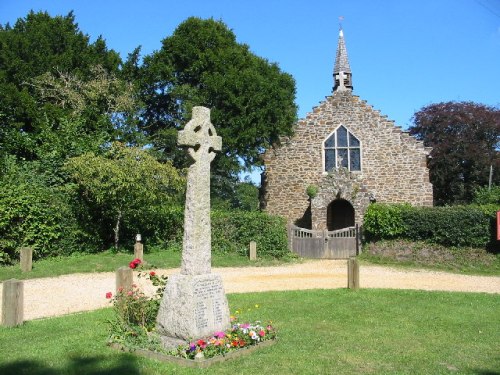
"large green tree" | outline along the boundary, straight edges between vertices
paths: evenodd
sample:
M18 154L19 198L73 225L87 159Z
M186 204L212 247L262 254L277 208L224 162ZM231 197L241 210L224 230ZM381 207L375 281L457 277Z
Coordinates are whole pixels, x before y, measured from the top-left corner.
M191 17L179 25L172 35L164 39L160 50L144 58L143 65L134 72L140 78L143 101L145 105L142 115L142 129L148 134L153 145L164 152L164 157L172 160L178 167L184 167L188 161L176 146L177 131L190 119L192 106L205 106L211 109L211 119L223 141L223 150L213 163L213 175L212 184L219 195L234 186L238 172L245 168L262 164L260 157L264 150L279 142L281 136L290 135L296 118L295 83L291 76L281 71L277 65L253 54L248 45L237 43L235 34L221 21ZM129 68L137 62L137 50L129 59Z
M410 133L423 141L425 146L432 147L431 157L429 161L430 179L434 187L434 195L435 203L439 205L459 203L471 203L475 190L488 185L491 167L493 171L493 183L500 184L500 157L499 153L500 139L500 109L486 105L470 102L446 102L428 105L414 114L413 121L414 125L410 126Z
M70 74L77 79L85 81L92 74L92 70L97 64L107 73L117 73L121 57L115 52L108 49L103 38L99 37L95 42L91 43L88 36L80 31L72 12L65 16L51 16L46 12L30 12L25 18L21 18L12 26L8 24L0 26L0 152L12 154L27 160L35 160L37 148L44 143L43 132L47 130L47 126L57 130L60 121L72 110L42 96L37 88L37 80L47 74L60 78ZM95 113L87 113L86 128L81 130L91 133L95 128L96 121Z

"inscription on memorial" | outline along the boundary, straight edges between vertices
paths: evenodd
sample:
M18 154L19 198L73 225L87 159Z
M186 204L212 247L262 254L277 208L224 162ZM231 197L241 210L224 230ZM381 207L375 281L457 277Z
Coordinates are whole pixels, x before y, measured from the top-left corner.
M202 301L197 301L195 307L195 317L196 327L199 329L208 328L209 324L208 319L207 313L206 315L207 308L206 304Z
M199 280L195 282L194 289L194 293L195 297L200 299L213 298L220 297L223 293L223 289L221 284L216 281L212 279L208 279L204 280Z
M194 286L194 296L196 300L195 311L196 328L206 328L210 325L217 325L223 322L223 306L221 298L224 298L224 293L222 284L214 280L198 280Z

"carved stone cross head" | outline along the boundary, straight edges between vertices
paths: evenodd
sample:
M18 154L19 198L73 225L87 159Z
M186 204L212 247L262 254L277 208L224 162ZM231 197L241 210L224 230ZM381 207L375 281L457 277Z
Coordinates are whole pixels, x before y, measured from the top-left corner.
M184 129L178 133L178 144L182 146L189 146L188 152L195 162L208 158L210 163L215 157L215 151L220 151L222 147L222 138L217 135L214 127L210 120L210 109L205 107L198 106L193 107L192 118L186 125Z

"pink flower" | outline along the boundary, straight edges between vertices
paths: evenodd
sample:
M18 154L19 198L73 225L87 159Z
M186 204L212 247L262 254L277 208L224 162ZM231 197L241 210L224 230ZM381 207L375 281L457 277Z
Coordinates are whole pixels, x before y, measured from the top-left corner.
M133 292L132 291L128 291L127 294L128 296L132 296Z
M220 339L221 339L225 337L225 332L220 331L218 332L217 332L213 335L216 337Z
M264 330L260 330L258 333L258 334L260 337L264 337L265 335L265 331Z
M111 292L107 292L106 295L106 299L111 299L112 297L112 293Z

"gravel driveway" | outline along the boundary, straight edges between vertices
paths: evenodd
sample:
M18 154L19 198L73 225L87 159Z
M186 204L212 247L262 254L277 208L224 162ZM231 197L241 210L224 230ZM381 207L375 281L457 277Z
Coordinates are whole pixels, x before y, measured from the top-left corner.
M24 280L24 319L29 320L91 310L109 306L109 301L104 297L107 291L115 292L115 273L96 273L94 274L74 274L51 278ZM310 260L303 263L273 267L215 268L211 272L222 274L226 293L239 293L280 290L326 289L345 288L347 284L347 266L345 260ZM379 266L360 266L360 288L412 289L450 291L479 292L500 294L500 277L459 275L444 272L421 270L405 270ZM153 294L155 288L144 284L144 279L136 279L136 283L142 286L148 294ZM158 274L170 275L179 272L179 268L178 269L156 270ZM0 288L0 299L2 292Z

